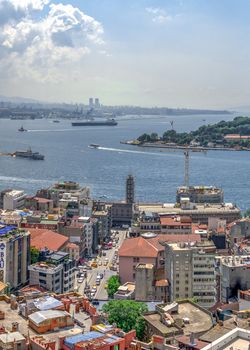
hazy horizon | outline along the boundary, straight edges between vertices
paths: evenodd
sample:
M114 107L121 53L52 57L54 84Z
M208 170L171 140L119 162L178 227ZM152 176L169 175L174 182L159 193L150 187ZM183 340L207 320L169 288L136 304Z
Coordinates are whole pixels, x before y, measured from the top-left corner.
M198 2L194 0L142 0L138 1L104 0L0 0L0 95L17 96L56 103L88 103L89 96L98 97L103 105L129 105L150 107L161 106L176 108L227 109L249 105L250 79L249 59L250 49L248 42L250 25L248 18L250 3L245 0L202 0Z

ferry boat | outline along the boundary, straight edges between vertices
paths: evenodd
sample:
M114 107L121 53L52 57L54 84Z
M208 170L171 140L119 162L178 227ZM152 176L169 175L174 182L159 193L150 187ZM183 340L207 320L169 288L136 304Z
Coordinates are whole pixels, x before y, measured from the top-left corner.
M99 120L92 119L89 119L80 121L74 122L72 122L72 126L115 126L119 123L113 119Z
M22 126L17 130L21 132L26 132L28 130L26 129Z
M99 144L90 144L89 147L90 148L98 149L100 146Z
M41 154L38 152L32 152L31 148L29 148L25 151L17 151L13 154L17 157L27 158L35 160L44 160L45 156Z

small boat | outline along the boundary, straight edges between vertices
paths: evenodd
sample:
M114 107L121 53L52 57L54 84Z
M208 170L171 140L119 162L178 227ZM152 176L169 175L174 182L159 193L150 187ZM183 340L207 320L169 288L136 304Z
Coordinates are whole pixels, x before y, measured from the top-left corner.
M21 132L26 132L28 130L26 129L22 126L17 130Z
M58 120L53 120L53 123L60 123L60 121Z
M89 147L90 148L98 149L100 146L99 144L90 144Z

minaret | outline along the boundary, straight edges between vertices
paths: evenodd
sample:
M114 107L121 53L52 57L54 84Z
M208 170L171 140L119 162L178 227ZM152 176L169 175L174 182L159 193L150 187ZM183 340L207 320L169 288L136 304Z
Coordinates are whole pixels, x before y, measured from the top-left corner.
M134 177L132 175L128 175L128 176L126 180L126 203L130 203L130 204L134 203L134 198L135 186Z

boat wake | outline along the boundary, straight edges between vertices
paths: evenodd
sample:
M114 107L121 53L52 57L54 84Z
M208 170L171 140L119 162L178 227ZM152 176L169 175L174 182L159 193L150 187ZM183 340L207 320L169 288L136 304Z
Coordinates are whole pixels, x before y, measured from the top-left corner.
M116 148L101 147L102 146L98 147L98 150L108 151L120 153L124 153L141 154L145 155L162 156L176 156L176 154L174 155L169 152L170 153L158 151L152 152L146 151L148 150L142 151L129 150Z

